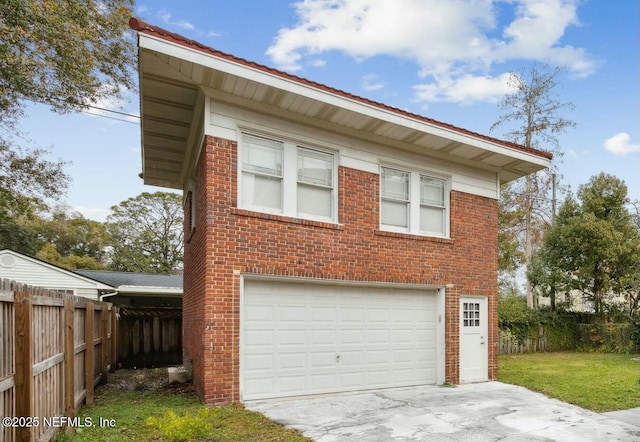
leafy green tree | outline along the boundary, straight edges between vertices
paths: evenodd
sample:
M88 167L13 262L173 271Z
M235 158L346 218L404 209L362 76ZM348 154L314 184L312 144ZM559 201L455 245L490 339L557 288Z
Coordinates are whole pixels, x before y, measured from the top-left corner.
M66 190L70 179L63 171L64 161L51 161L46 158L46 151L41 149L23 149L9 146L0 136L0 248L10 248L19 252L32 255L37 249L36 239L33 232L28 225L28 221L34 219L40 211L47 210L47 202L61 197Z
M588 184L580 186L577 195L579 202L570 197L565 201L560 210L554 226L545 237L543 245L536 259L537 263L528 274L529 282L544 295L555 296L559 293L576 290L583 294L584 298L591 303L597 315L603 315L610 295L625 293L636 278L640 264L640 237L627 207L629 202L625 183L613 176L602 173L591 178Z
M110 268L114 270L125 271L169 274L181 270L183 261L183 219L182 196L173 193L161 192L149 193L145 192L138 196L127 200L111 208L112 213L107 217L107 231L111 236L112 250Z
M105 268L103 264L99 262L96 258L89 256L78 256L74 254L66 255L64 256L59 253L55 245L51 243L46 243L40 251L36 253L36 258L60 267L71 270L79 269L94 270L100 270Z
M23 115L25 100L46 104L58 113L81 109L104 99L118 96L126 89L133 89L134 83L132 64L135 57L133 41L125 35L128 19L132 14L133 0L92 1L72 0L4 0L0 5L0 106L0 123L9 124Z
M106 257L106 249L109 244L109 239L105 224L94 220L88 219L78 212L72 212L68 207L58 206L52 211L51 215L32 221L32 229L37 232L41 247L47 244L55 244L57 252L64 256L73 255L82 257L86 256L94 258L99 262L104 261Z
M70 211L68 207L60 206L53 209L52 215L38 216L25 222L34 238L37 250L36 257L43 260L62 267L72 269L80 268L89 269L99 269L105 267L106 253L110 243L105 224L94 220L87 219L79 213Z
M552 68L548 65L543 66L533 65L528 71L512 72L509 78L509 84L513 91L503 97L499 104L500 113L498 121L489 128L493 131L500 127L508 127L505 137L526 147L552 151L557 161L562 154L557 136L576 124L572 121L564 118L560 115L565 111L574 109L572 103L559 101L556 95L559 84L559 78L565 69L561 67ZM520 264L522 260L528 265L553 217L551 200L548 195L555 179L552 170L530 174L505 188L501 192L500 213L500 271L504 274L513 273L513 267ZM530 308L535 304L530 285L527 285L527 303Z
M70 178L63 172L64 162L47 160L47 150L34 148L18 128L19 121L25 114L25 106L30 101L49 105L53 111L61 113L82 109L110 98L121 96L128 89L134 89L134 67L135 53L133 40L126 36L127 22L132 13L133 0L86 1L74 0L3 0L0 4L0 119L0 246L31 254L37 251L33 233L26 228L24 221L32 219L36 213L47 211L47 204L64 196Z

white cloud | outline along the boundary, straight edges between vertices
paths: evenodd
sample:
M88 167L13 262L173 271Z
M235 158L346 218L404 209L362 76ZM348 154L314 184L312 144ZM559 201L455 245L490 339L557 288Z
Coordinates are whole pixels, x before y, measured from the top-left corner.
M605 141L603 145L606 150L616 155L625 155L640 152L640 144L631 143L630 135L624 132L621 132L609 138Z
M497 64L512 60L548 61L568 67L572 74L578 76L590 75L594 68L594 62L584 49L562 44L562 37L569 26L578 26L577 7L579 0L313 0L303 0L294 4L299 23L291 27L280 29L267 53L276 65L290 71L300 70L306 58L332 51L339 51L361 61L381 54L415 61L425 84L416 87L418 100L435 99L456 100L494 100L495 90L503 75L497 74L489 75ZM514 17L509 23L499 23L499 16L509 16L509 12ZM444 89L445 84L459 86L459 91ZM492 89L488 91L476 88L483 82ZM478 92L477 98L470 97L474 89ZM507 12L499 15L500 9Z
M363 80L362 86L365 91L374 91L379 90L385 87L385 83L378 78L375 74L364 75Z
M509 73L504 73L497 77L483 76L464 75L454 79L447 76L443 76L437 79L433 83L414 86L416 101L439 102L450 102L464 104L471 104L475 102L486 102L497 103L505 94L513 92L513 89L508 85Z
M188 30L194 30L195 26L191 23L185 20L172 20L172 14L167 11L163 9L157 13L158 18L159 18L166 24L176 26Z
M310 64L314 67L324 67L326 64L326 60L322 59L313 59L315 60L311 60Z

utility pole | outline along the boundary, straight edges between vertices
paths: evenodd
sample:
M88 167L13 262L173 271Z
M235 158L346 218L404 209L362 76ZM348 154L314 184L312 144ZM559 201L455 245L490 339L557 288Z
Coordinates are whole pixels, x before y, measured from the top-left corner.
M555 225L556 213L557 199L556 192L557 190L556 175L554 172L552 175L552 215L551 220L552 226Z

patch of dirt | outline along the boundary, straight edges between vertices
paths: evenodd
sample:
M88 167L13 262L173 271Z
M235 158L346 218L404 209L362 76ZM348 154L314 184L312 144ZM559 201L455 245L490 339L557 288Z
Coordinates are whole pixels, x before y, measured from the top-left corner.
M142 369L120 369L113 373L108 373L108 382L100 387L106 390L119 391L153 391L174 394L195 393L195 389L192 383L169 383L167 368L144 368Z

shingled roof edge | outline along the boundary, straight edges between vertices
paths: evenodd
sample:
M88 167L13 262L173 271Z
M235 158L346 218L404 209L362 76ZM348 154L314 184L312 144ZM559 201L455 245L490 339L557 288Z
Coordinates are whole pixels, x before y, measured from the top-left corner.
M223 52L157 26L149 24L133 16L129 21L130 28L135 31L157 36L164 40L188 47L194 47L201 52L265 72L303 85L308 86L374 107L382 110L413 119L485 141L551 160L553 156L552 152L530 148L511 142L491 137L449 124L378 102L298 76Z

